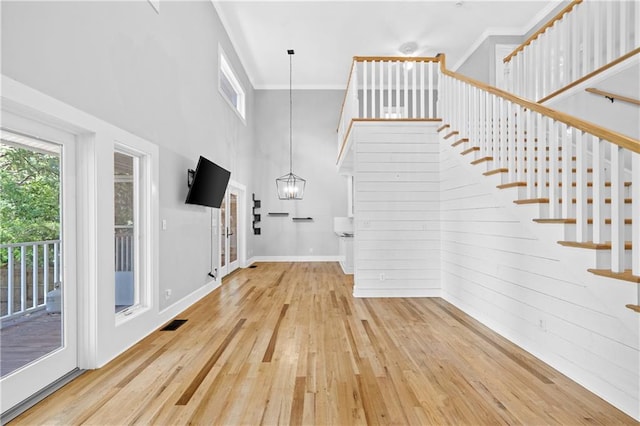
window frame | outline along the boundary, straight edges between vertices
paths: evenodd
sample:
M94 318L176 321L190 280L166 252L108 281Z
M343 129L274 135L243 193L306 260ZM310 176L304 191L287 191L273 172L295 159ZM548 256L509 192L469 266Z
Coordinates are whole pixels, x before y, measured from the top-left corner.
M141 314L153 306L151 295L153 256L150 239L153 213L151 195L153 183L151 177L151 154L137 149L128 144L114 140L113 152L131 156L133 160L133 180L134 222L133 234L134 248L133 259L134 301L133 305L115 313L117 325ZM113 283L115 295L115 279Z
M219 53L218 70L218 90L225 101L234 111L240 118L245 125L246 123L246 92L230 62L222 47L219 44L218 49ZM237 105L234 105L233 101L229 98L223 89L223 77L225 78L237 95Z

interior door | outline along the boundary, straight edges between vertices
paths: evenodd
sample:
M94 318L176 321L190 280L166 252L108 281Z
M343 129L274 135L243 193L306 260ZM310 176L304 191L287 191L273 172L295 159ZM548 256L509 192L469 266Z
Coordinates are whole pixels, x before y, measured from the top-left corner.
M2 209L0 220L3 224L0 243L0 294L1 318L0 337L2 341L0 363L2 367L0 382L2 412L6 412L73 370L77 368L76 254L75 207L75 138L71 134L21 119L12 127L11 114L4 114L0 149L5 162L2 172L2 204L15 206L10 209ZM12 213L14 207L19 210Z
M222 277L232 272L239 267L238 256L239 228L238 224L239 214L239 191L230 186L227 191L220 209L220 265L221 277Z

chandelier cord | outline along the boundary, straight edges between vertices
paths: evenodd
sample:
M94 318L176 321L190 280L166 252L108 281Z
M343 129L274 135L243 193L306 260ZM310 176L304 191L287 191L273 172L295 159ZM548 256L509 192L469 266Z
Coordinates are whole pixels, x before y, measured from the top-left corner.
M289 54L290 62L290 82L289 80L290 86L289 90L290 116L290 150L290 174L292 174L292 54Z

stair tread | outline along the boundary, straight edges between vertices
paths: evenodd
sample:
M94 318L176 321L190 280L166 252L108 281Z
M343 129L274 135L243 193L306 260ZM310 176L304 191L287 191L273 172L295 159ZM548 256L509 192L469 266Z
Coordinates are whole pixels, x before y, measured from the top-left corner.
M493 161L493 157L489 156L485 157L483 157L475 160L471 162L472 165L476 165L481 163L484 162L489 161Z
M533 199L527 199L515 200L514 203L519 204L549 203L549 198L535 198ZM624 201L625 204L631 204L633 199L629 198L625 198ZM612 200L611 198L605 198L605 204L611 204ZM587 204L593 204L593 198L587 198ZM571 202L575 204L577 202L576 198L573 198ZM562 204L562 198L559 198L559 203Z
M626 304L625 307L634 311L640 313L640 305Z
M463 138L459 139L455 142L450 145L453 147L457 146L463 143L468 143L469 141L469 139L467 138Z
M450 125L449 124L445 124L443 125L437 129L437 132L439 132L448 128L450 128Z
M619 273L610 270L604 269L588 269L588 271L596 275L628 281L633 282L640 284L640 276L633 275L631 270L629 269Z
M465 150L460 153L462 155L466 155L473 152L480 151L480 147L471 147Z
M568 247L583 248L587 249L600 250L611 250L612 244L610 241L602 243L586 242L564 241L558 241L559 244ZM632 245L631 241L625 241L625 250L632 250Z
M574 224L578 223L576 218L560 218L556 219L550 218L540 218L538 219L533 219L534 222L544 224L551 223ZM630 218L624 218L624 225L632 225L632 219ZM610 225L612 222L612 218L606 218L604 223ZM587 218L587 224L593 224L593 218Z
M460 133L457 131L453 131L444 136L444 139L448 139L453 136L457 135Z

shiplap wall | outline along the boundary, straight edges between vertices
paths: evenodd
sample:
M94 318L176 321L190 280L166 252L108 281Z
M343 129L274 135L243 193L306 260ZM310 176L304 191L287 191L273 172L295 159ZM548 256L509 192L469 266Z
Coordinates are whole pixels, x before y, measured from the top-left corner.
M355 152L354 173L354 208L355 228L354 251L354 296L359 297L399 297L440 296L440 289L439 158L439 144L436 129L440 123L384 123L366 122L354 124L353 139Z
M596 256L588 250L562 247L555 242L563 239L562 226L542 225L531 222L536 215L535 206L515 206L509 193L495 189L496 182L482 175L481 166L471 166L469 156L462 156L444 140L441 155L441 236L442 294L445 299L637 419L640 415L639 392L640 387L639 316L623 306L636 300L636 284L597 277L587 272Z

